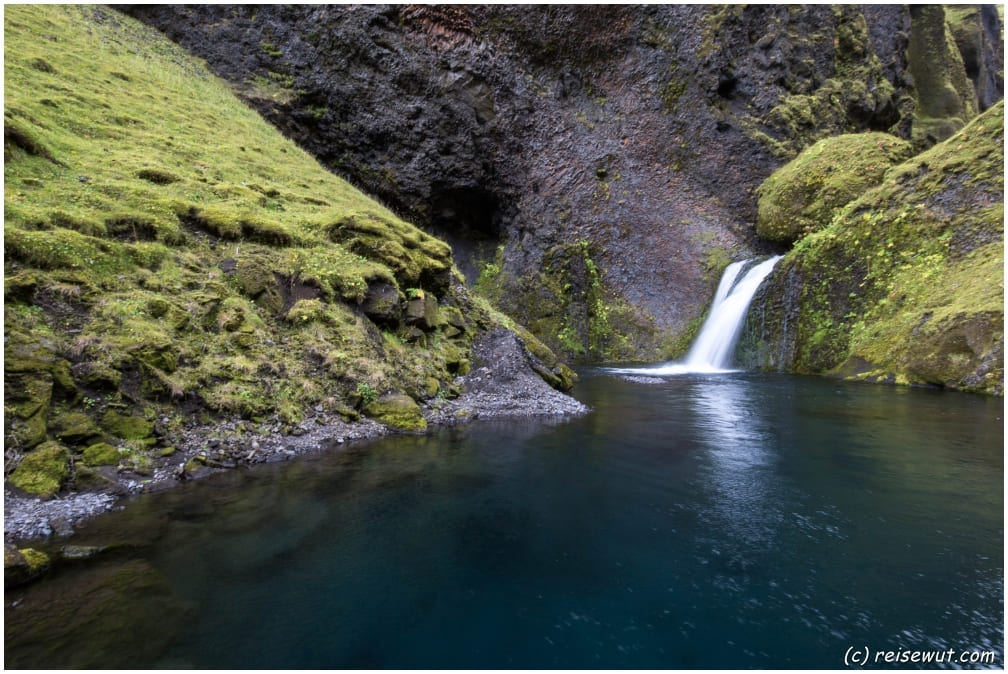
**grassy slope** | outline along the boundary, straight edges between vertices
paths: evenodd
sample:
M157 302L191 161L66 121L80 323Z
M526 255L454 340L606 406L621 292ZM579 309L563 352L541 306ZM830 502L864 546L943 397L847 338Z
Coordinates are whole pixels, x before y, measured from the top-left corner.
M162 437L183 421L182 408L209 419L219 415L297 423L306 407L318 405L349 416L384 391L399 390L418 400L452 394L451 379L468 367L469 347L476 328L497 320L469 299L452 265L449 246L421 232L324 169L235 98L203 65L151 30L111 10L84 6L9 6L5 8L5 408L8 473L29 449L57 440L73 456L101 440L117 444L124 460L141 467L158 418Z
M826 229L803 238L785 260L778 274L795 274L804 279L794 370L809 372L830 370L842 375L915 384L938 384L960 389L1003 394L1004 253L1003 232L1003 136L1004 106L1003 101L978 117L950 139L889 170L883 182L846 206Z

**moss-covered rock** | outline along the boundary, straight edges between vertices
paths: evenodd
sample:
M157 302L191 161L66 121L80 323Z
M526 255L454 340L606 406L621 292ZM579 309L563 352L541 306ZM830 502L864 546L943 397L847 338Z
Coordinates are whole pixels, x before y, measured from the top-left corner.
M325 314L325 307L322 301L318 299L301 299L296 302L288 311L285 317L288 322L295 324L304 324L316 322L324 320Z
M432 295L420 293L407 301L405 316L407 324L416 326L423 330L432 330L443 324L439 311L438 300Z
M276 315L280 313L284 303L283 295L276 278L275 265L272 258L264 254L252 254L246 253L238 258L235 264L234 280L244 294L254 300L256 304L272 315Z
M107 467L103 468L99 466L94 467L88 466L80 462L75 462L73 484L67 486L73 490L104 491L120 491L115 479L116 471L115 467Z
M402 316L401 297L398 289L394 284L378 281L369 285L361 308L367 316L377 323L391 326L398 325Z
M4 552L5 587L13 587L30 582L42 576L49 570L51 563L49 556L42 552L31 548L20 549L9 543L5 543Z
M82 412L66 412L55 415L50 421L49 429L53 436L61 441L71 445L85 445L96 442L102 439L103 435L102 431L90 416Z
M8 428L7 436L12 444L20 448L29 449L45 440L53 385L51 376L46 373L38 373L34 375L10 376L5 383L6 389L9 393L5 403L5 415Z
M81 461L88 466L117 465L119 461L120 454L117 448L108 443L103 442L91 445L84 449Z
M128 440L143 440L151 437L154 429L154 423L143 418L134 416L123 415L113 410L108 410L101 419L101 427L112 436Z
M51 496L58 492L69 473L68 463L69 455L65 447L57 442L50 441L43 443L24 455L18 465L8 478L10 484L28 493L44 497Z
M365 414L377 421L398 430L405 431L423 431L428 426L416 401L403 393L391 392L381 396L363 407Z
M845 207L827 228L803 238L777 267L750 310L743 344L752 365L878 381L930 385L1004 395L1004 275L1003 146L1004 102L985 112L950 139L891 169L882 182Z
M757 235L769 240L789 244L812 232L825 228L839 209L882 180L887 170L912 155L910 144L886 133L864 133L838 136L821 140L772 174L758 189Z

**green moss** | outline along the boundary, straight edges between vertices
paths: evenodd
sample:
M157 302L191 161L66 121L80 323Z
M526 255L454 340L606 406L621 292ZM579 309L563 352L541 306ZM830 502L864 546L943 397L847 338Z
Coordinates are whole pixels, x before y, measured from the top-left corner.
M324 318L325 312L323 303L317 299L303 299L297 301L286 314L286 320L292 323L300 324L319 321Z
M51 561L48 555L33 548L18 548L11 544L5 544L4 566L5 576L5 586L9 587L21 585L36 579L45 574L51 566Z
M8 428L7 439L13 446L28 449L45 440L53 385L52 377L46 372L29 375L7 375L5 385L9 391L5 406L5 417Z
M17 467L8 477L9 483L25 492L44 497L51 496L58 492L69 473L68 464L69 455L65 447L53 440L43 443L24 455Z
M821 140L772 174L758 189L757 235L776 242L792 243L811 232L825 228L839 209L860 195L868 188L879 183L889 168L910 156L910 144L882 132L844 135Z
M843 208L828 228L803 238L775 272L775 278L788 280L778 292L797 296L799 311L790 366L801 372L833 371L839 375L924 384L1003 394L1003 218L1003 103L998 103L950 139L888 171L883 181Z
M755 115L749 108L726 111L726 115L750 137L782 160L791 160L802 150L820 139L843 133L851 133L898 124L900 116L893 86L887 78L871 44L863 11L859 6L835 5L832 25L827 24L822 32L795 31L784 21L766 26L764 35L750 33L750 39L783 38L794 53L822 52L826 56L832 46L833 74L824 80L797 74L804 70L811 74L815 68L811 61L791 63L775 84L781 84L782 93L776 104L765 114ZM740 34L739 16L750 10L740 7L712 13L713 25L719 26L710 39L711 47L719 47L718 31L737 40ZM720 31L721 24L730 25L730 30ZM832 45L827 40L832 29Z
M496 250L495 255L492 261L484 261L480 267L480 274L474 285L474 292L485 298L493 304L500 302L502 289L500 282L500 276L503 263L503 256L504 248L502 244Z
M19 550L27 562L29 568L33 575L37 575L45 572L50 565L50 557L43 552L30 548L24 548Z
M388 393L379 397L364 407L365 414L377 421L398 430L407 431L417 431L426 430L427 424L423 417L419 405L410 397L400 393Z
M399 287L429 288L439 294L447 284L451 263L451 248L446 244L397 220L372 213L354 213L336 220L327 227L329 238L364 258L380 263L392 270Z
M49 429L56 438L71 445L89 444L102 439L102 432L91 417L81 412L65 412L53 415L49 424Z
M111 435L128 440L138 440L151 437L154 426L153 422L139 417L123 415L113 410L108 410L101 420L101 427Z
M83 451L82 458L83 463L88 466L117 465L120 457L119 451L113 446L107 443L103 442L94 444L88 447Z

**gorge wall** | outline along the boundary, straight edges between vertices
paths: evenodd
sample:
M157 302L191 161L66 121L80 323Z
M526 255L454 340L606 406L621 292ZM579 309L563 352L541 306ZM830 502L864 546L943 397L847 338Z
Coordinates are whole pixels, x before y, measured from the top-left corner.
M469 281L566 358L587 361L668 358L682 353L703 316L721 271L731 260L766 252L783 252L788 243L765 241L756 236L757 189L772 172L821 138L871 130L904 139L915 154L947 138L1003 96L1001 19L994 7L816 6L146 6L123 7L201 57L249 103L332 170L379 198L401 215L450 242Z

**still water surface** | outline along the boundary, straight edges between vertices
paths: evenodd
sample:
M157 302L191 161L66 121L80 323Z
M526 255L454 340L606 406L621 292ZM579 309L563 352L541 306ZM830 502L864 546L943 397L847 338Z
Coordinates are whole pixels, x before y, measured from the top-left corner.
M995 666L1003 667L1003 401L962 394L840 383L817 378L742 373L629 381L603 370L584 371L575 393L595 410L584 418L564 421L485 423L340 449L293 462L233 472L140 499L88 526L73 542L120 545L115 551L20 592L8 592L4 615L7 667L380 668L842 668L848 648L993 650Z

